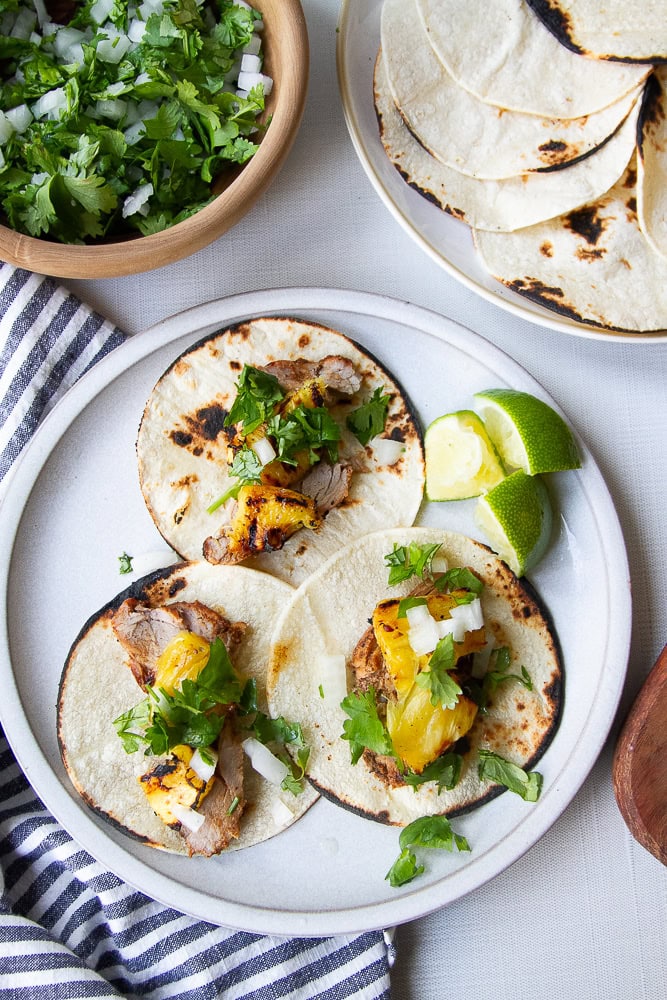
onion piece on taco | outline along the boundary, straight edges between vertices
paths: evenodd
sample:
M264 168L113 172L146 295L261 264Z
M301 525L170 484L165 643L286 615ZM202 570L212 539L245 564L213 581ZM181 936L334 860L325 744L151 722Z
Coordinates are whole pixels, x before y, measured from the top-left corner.
M379 362L343 334L319 324L283 317L255 318L206 337L181 355L158 381L146 405L137 440L140 483L149 512L163 537L184 558L222 564L244 562L296 585L346 542L387 524L412 523L421 504L424 478L423 449L419 427L403 390Z
M301 769L286 766L285 742L298 743L302 759L307 752L298 729L285 719L271 720L266 711L266 668L273 626L293 590L283 582L244 567L214 567L202 562L181 564L137 581L87 621L71 649L61 677L58 701L58 738L64 765L75 788L92 810L122 831L148 845L181 854L211 856L264 841L293 823L318 798L312 788L300 781ZM248 754L257 742L273 762L273 768L252 764Z
M330 560L294 594L277 627L267 685L271 712L292 711L312 749L306 771L314 787L341 805L377 821L403 826L425 815L455 815L480 805L503 789L480 773L479 764L486 752L523 769L532 768L546 750L559 722L563 674L557 639L546 612L525 581L521 581L485 546L465 536L432 528L406 528L374 533ZM340 704L327 697L322 664L337 656L346 664L346 696Z

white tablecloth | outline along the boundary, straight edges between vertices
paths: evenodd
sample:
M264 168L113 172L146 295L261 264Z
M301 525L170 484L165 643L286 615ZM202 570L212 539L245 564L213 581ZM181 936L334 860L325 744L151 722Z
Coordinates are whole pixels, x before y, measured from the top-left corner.
M427 257L387 212L358 162L346 129L337 87L335 59L337 0L303 0L311 41L311 82L305 117L295 145L276 183L237 228L186 261L141 276L107 280L66 282L74 292L130 334L182 309L235 292L285 286L316 286L366 290L396 296L433 309L473 329L518 360L558 402L591 449L615 501L627 544L634 597L632 645L620 719L667 639L667 542L663 493L667 470L667 343L628 344L578 338L521 321L463 287ZM632 839L619 814L612 792L610 769L615 728L603 754L576 798L546 836L511 868L469 896L398 931L393 986L396 1000L425 1000L446 994L510 1000L557 997L561 1000L655 1000L667 996L667 870Z

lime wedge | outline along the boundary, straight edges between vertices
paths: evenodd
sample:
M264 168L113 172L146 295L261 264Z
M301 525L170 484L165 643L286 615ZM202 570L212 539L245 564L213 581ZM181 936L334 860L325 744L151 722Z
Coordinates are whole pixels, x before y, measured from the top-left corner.
M475 508L476 521L486 536L491 546L518 577L535 566L546 550L550 537L553 517L548 493L543 481L538 477L529 476L522 470L518 470L502 481L487 494L479 499Z
M426 498L432 501L446 501L476 497L494 487L505 475L500 459L478 415L472 411L464 410L439 417L429 425L425 434Z
M581 462L573 435L566 423L548 404L526 392L509 389L489 389L475 394L479 411L484 421L488 434L506 466L511 469L522 469L531 475L580 468Z

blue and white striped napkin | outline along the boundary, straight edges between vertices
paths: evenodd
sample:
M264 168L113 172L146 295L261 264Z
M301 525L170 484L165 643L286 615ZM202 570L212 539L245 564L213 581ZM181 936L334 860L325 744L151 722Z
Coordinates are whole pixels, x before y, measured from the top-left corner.
M389 968L394 953L381 931L322 939L287 939L225 929L194 919L154 901L121 881L85 852L52 817L28 785L0 729L0 1000L61 1000L118 997L193 1000L272 1000L276 998L389 998ZM84 372L125 339L124 334L51 279L0 263L0 481L5 478L42 418Z

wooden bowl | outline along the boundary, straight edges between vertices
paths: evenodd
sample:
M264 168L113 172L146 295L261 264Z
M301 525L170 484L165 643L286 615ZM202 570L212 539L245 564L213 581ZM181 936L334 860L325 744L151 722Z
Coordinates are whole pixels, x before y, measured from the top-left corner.
M308 83L309 49L306 23L299 0L257 0L256 7L263 13L264 27L262 34L265 72L273 78L273 88L266 100L266 113L273 116L255 154L234 179L211 203L191 217L161 232L147 236L138 235L89 245L73 245L17 233L8 227L0 225L0 259L22 268L47 275L85 279L115 277L148 271L177 261L208 245L237 223L266 190L284 162L297 134L304 108Z

